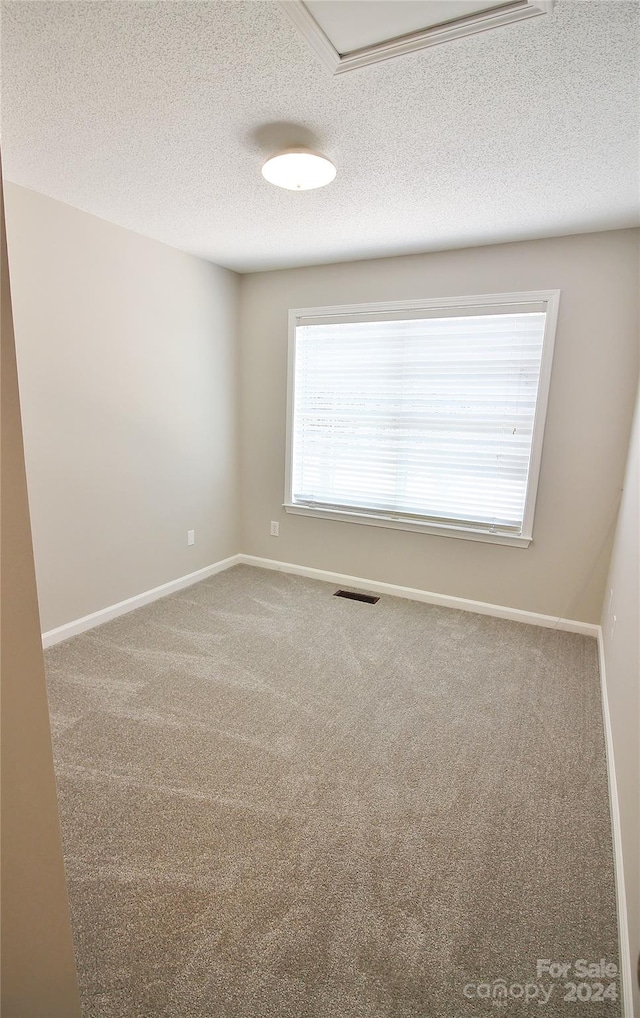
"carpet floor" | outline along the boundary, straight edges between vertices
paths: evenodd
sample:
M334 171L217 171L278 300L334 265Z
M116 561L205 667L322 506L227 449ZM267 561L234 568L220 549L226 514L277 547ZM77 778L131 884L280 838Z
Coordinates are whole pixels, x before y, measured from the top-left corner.
M618 963L611 836L596 647L591 638L388 597L373 605L336 598L329 584L240 565L46 651L53 740L73 927L85 1018L473 1018L485 1015L620 1016L619 980L591 969L585 977L577 961ZM562 970L536 972L537 959L572 966Z

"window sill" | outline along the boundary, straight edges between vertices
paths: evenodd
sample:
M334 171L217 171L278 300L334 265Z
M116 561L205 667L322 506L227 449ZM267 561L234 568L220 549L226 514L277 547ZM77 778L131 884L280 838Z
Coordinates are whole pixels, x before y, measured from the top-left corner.
M287 513L298 515L327 519L342 522L353 523L407 531L438 536L525 548L529 546L532 540L531 536L519 536L495 533L441 524L425 523L357 512L350 512L285 503L283 507Z

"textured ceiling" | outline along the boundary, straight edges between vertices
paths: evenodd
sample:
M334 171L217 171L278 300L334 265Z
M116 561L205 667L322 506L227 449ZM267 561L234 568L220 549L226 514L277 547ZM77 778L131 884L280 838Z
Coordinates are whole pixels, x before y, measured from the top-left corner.
M553 13L333 77L272 0L193 2L7 2L2 8L2 136L4 171L7 178L134 230L240 271L378 256L634 225L638 222L639 7L636 2L560 0ZM261 162L280 145L310 142L335 160L339 177L326 189L297 194L272 187L260 177Z

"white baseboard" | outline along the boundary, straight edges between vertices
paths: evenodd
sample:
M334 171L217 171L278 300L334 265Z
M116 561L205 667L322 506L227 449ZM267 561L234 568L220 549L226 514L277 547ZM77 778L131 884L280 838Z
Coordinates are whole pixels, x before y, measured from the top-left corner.
M374 591L380 593L500 618L597 637L600 627L596 625L457 597L320 569L243 554L237 554L218 562L48 631L42 634L42 642L45 649L137 608L161 598L238 564L245 564Z
M43 648L47 648L62 641L102 624L110 620L200 581L208 577L225 570L240 562L240 555L235 555L218 562L100 610L51 630L42 634Z
M533 625L587 635L596 638L600 626L579 621L559 618L523 610L441 594L364 578L243 554L239 554L239 563L294 574L338 584L456 609L507 619Z
M629 936L621 829L612 732L608 696L602 628L598 626L598 649L601 689L601 697L606 754L614 861L614 870L616 889L621 993L623 1018L634 1018L633 1009L633 972Z

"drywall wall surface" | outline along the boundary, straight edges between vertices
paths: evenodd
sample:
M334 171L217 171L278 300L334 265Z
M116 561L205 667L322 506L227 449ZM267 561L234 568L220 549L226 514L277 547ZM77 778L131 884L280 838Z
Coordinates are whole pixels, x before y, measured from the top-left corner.
M634 1005L630 1013L640 1016L640 992L635 975L635 965L640 952L640 613L640 395L639 390L623 493L604 599L602 622L602 638L619 810L628 924L634 987Z
M1 568L1 727L2 817L1 1010L4 1018L73 1018L80 1015L80 1009L60 834L29 517L5 237L4 207L0 208L1 312Z
M8 183L6 190L7 224L28 485L42 626L44 632L207 566L237 552L237 423L236 362L237 278L235 274L29 190ZM195 530L195 544L188 546L187 531Z
M250 554L597 624L599 620L611 539L622 480L637 377L637 231L625 230L414 256L251 274L241 278L241 465L242 551ZM530 548L510 547L286 514L283 509L287 372L287 315L288 309L403 299L497 293L558 288L562 291L533 539ZM270 537L270 520L280 521L280 537Z

